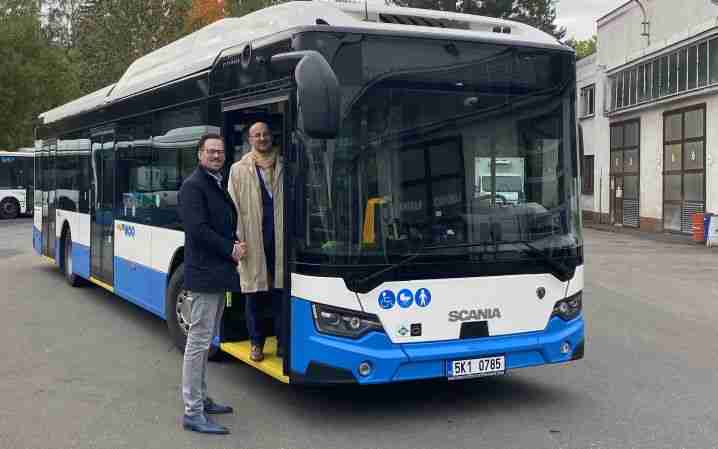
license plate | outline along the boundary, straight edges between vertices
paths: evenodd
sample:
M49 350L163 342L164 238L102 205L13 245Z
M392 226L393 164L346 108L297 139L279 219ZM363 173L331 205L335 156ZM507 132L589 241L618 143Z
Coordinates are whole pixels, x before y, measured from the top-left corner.
M452 379L472 377L480 377L500 375L505 373L505 356L495 356L493 357L447 361L447 368L448 378Z

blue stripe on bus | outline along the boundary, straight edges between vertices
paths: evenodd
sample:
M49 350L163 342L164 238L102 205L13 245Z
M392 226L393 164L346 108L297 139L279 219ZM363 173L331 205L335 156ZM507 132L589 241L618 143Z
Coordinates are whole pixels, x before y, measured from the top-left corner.
M72 244L72 268L74 273L88 280L90 276L90 251L89 247L73 241Z
M42 255L42 234L40 230L38 230L34 225L33 228L33 247L35 251L38 255Z
M292 373L305 374L310 362L351 371L359 383L377 383L446 377L446 361L504 354L507 370L570 361L572 353L562 354L559 347L567 341L572 349L577 348L584 338L584 322L582 316L568 323L558 318L552 318L545 330L517 335L423 343L393 344L385 334L373 332L358 340L329 336L318 333L315 329L310 302L297 298L292 298ZM362 377L357 374L357 366L363 361L370 361L376 370L370 376Z
M167 274L157 271L145 266L119 257L114 257L114 289L115 293L135 304L165 319L164 303Z
M440 358L444 360L454 360L481 357L495 355L506 355L506 368L521 368L545 364L570 361L572 353L562 354L560 350L562 342L568 342L573 349L583 340L584 330L584 323L582 317L567 323L558 318L552 318L544 331L513 335L480 338L474 339L455 340L444 342L406 344L402 345L412 362L428 362Z

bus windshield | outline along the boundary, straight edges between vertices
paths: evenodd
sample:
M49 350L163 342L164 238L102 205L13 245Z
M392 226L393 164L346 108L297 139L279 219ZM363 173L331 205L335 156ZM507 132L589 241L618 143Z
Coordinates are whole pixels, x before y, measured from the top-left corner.
M428 259L487 251L486 246L527 242L540 249L579 247L575 149L574 94L572 86L573 59L569 54L471 43L449 51L433 42L424 42L423 53L423 66L415 70L381 58L384 43L366 39L362 53L364 76L378 74L361 89L345 85L347 109L339 137L330 141L305 139L303 147L306 169L303 197L306 204L297 244L300 260L319 261L324 264L366 265L395 263L420 248L433 247ZM430 67L431 54L437 54L438 67ZM457 55L447 62L446 52ZM398 65L394 71L386 65Z

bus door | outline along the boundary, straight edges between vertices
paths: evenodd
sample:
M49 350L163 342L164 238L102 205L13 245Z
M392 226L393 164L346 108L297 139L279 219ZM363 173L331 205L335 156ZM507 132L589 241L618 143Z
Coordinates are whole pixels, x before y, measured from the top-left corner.
M91 166L91 205L90 209L91 221L90 272L91 277L104 283L111 287L113 283L114 235L114 171L115 165L114 142L114 130L105 130L93 134L91 142L92 153Z
M43 207L42 227L43 239L43 253L48 257L55 259L56 235L55 225L56 217L56 174L55 167L56 161L57 145L56 141L51 141L44 150L44 181L45 183Z
M34 182L33 169L34 157L25 157L20 159L22 164L22 184L25 188L26 192L26 213L32 214L34 211Z
M241 99L224 100L223 104L227 158L227 167L238 161L250 150L249 141L249 130L253 124L260 121L269 124L272 136L272 144L283 158L284 162L284 261L284 285L282 303L283 345L284 357L276 357L276 339L272 337L268 339L264 349L265 361L259 365L249 361L249 345L244 318L244 301L233 301L230 309L226 310L222 331L222 349L236 357L255 366L262 371L284 382L288 382L290 343L290 311L289 268L287 263L289 248L288 210L291 206L289 180L291 159L287 154L290 140L289 115L289 96L285 95L262 99L252 99L251 103ZM275 312L265 307L260 318L264 323L264 327L268 333L273 333L270 318L276 317Z
M38 164L37 176L41 183L39 196L41 208L40 229L42 237L41 244L41 254L48 256L47 245L47 236L49 232L48 209L48 196L47 192L49 183L48 177L49 177L48 167L49 157L49 144L44 144L37 156L37 166Z

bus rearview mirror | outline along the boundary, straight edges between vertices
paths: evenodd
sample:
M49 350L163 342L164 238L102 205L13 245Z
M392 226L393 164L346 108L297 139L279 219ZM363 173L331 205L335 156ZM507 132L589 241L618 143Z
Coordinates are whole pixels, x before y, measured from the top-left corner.
M299 51L275 55L271 59L271 64L275 67L283 67L287 64L294 65L294 76L297 86L297 97L298 127L307 135L312 138L331 139L337 137L340 119L340 93L338 80L332 68L322 55L315 51Z

